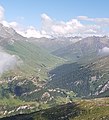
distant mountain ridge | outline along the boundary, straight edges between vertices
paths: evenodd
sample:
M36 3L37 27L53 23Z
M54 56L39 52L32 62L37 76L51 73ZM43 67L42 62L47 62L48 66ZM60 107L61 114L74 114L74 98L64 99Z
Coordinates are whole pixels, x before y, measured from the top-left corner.
M105 47L109 47L109 38L106 36L102 37L97 37L95 36L91 37L87 37L82 39L82 40L70 45L66 47L61 48L51 53L57 56L61 57L65 59L67 59L71 61L75 61L73 62L77 61L86 60L84 59L90 60L91 58L95 58L95 57L97 58L99 54L99 50L103 49Z
M40 47L42 47L49 51L50 53L55 51L61 48L65 48L70 45L76 42L81 40L83 38L79 37L75 36L76 37L64 37L50 38L29 38L29 41L34 43L35 44L36 44Z
M20 66L17 66L12 69L4 71L0 78L0 110L1 108L0 115L3 116L7 116L22 113L27 113L32 111L36 111L47 108L66 103L71 102L77 97L82 98L108 97L109 95L109 54L109 40L108 36L98 37L100 36L93 36L84 38L78 37L80 36L70 37L44 38L28 38L24 37L17 33L14 29L6 27L0 24L0 52L11 57L15 57L21 61ZM1 64L10 66L8 64L4 64L3 59ZM7 57L6 58L8 61Z

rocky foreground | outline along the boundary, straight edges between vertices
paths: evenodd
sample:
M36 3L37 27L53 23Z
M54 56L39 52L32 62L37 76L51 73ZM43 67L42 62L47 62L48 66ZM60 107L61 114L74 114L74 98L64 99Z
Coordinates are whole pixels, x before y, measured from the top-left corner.
M109 98L96 98L98 99L84 100L74 100L74 102L72 103L68 103L64 105L56 106L55 107L44 110L40 110L40 111L28 114L22 114L14 116L2 118L0 120L109 120Z

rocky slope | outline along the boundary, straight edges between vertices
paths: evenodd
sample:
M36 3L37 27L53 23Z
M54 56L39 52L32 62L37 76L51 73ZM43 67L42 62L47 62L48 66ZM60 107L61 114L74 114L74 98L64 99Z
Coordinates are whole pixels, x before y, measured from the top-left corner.
M75 103L70 103L63 105L57 106L49 109L38 111L40 112L36 112L29 114L25 114L13 116L11 117L3 118L0 120L15 120L13 119L20 120L101 120L99 119L104 120L108 120L109 118L109 104L108 102L109 98L105 98L103 99L99 99L83 100L76 100Z
M108 94L109 88L109 57L107 56L108 57L104 57L100 58L93 62L87 63L89 64L85 64L71 63L62 65L58 67L53 70L50 71L50 73L52 77L50 81L49 82L48 86L52 88L58 87L62 89L70 90L74 91L77 95L77 96L82 97L104 97L109 96L109 92Z
M69 60L75 62L79 61L81 63L85 63L89 61L95 60L100 56L104 56L108 54L109 55L108 51L109 43L109 38L107 36L101 37L92 36L92 37L83 38L82 40L75 43L66 47L61 48L51 53L58 56Z

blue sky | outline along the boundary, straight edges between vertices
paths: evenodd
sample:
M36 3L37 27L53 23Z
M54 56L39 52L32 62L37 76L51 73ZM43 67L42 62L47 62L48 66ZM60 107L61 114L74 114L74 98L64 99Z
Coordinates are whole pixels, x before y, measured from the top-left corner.
M73 19L77 19L77 16L86 16L89 18L109 18L109 0L0 0L0 4L4 9L4 19L9 22L15 21L16 22L21 24L25 26L35 26L35 28L40 29L42 26L41 20L42 21L41 15L44 14L45 14L52 19L57 22L55 25L60 22L63 21L63 22L67 22ZM93 23L90 19L86 20L83 20L79 19L79 22L81 22L81 24L90 24L92 25L96 23L94 21ZM104 29L108 30L107 28ZM59 26L58 27L60 30ZM103 19L102 20L103 22ZM48 21L47 22L48 24ZM73 22L74 24L74 21Z
M51 17L57 20L61 20L66 21L70 19L77 17L75 16L80 16L97 17L109 17L109 0L0 0L0 4L4 7L5 11L5 15L6 19L10 21L15 20L19 21L27 25L34 25L38 27L39 27L40 23L40 15L43 13L45 13ZM24 18L23 20L18 19L21 17L25 17Z

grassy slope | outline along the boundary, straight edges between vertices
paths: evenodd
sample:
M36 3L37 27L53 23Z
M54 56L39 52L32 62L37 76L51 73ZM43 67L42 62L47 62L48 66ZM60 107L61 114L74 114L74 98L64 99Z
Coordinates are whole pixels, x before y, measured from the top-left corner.
M20 75L25 78L25 76L27 77L31 77L31 75L38 76L39 76L41 80L47 78L47 74L48 70L49 70L58 65L63 63L64 61L64 60L58 57L56 57L53 55L52 55L43 49L39 47L38 46L28 42L21 40L23 41L15 41L14 44L7 44L7 42L4 46L4 50L8 53L10 54L19 56L23 62L23 64L19 65L21 66L17 68L13 71L10 71L3 74L4 77L9 76ZM4 93L2 89L4 87L0 86L0 107L6 107L8 109L13 110L15 106L17 108L18 106L25 105L30 105L34 103L28 102L28 103L21 100L15 98L14 100L13 96L9 93L8 88L8 84L6 83L4 81L4 85L5 83L6 85L7 90L6 88L7 96L8 94L11 95L6 98L2 96L2 93ZM4 113L0 113L0 115L2 114ZM36 101L35 105L37 103ZM3 83L2 84L3 86ZM30 110L31 112L31 109Z
M58 106L45 110L37 112L31 113L32 114L19 115L12 117L4 118L0 120L15 120L13 119L20 120L56 120L60 119L67 120L109 120L109 98L99 98L99 99L83 100L75 100L74 103L69 103L65 105L62 105Z
M84 110L84 112L80 114L76 117L72 119L69 120L109 120L109 98L97 98L99 99L85 100L77 101L78 105L79 103L79 108Z
M28 75L32 74L36 74L42 77L42 78L46 76L46 70L50 69L55 66L62 63L63 61L62 59L54 56L50 54L44 50L37 46L31 43L24 41L15 41L13 45L9 45L9 43L6 47L5 45L5 49L8 53L13 54L18 56L23 60L23 64L21 68L20 66L21 71L24 73L28 74ZM41 69L39 73L38 70L40 69Z

